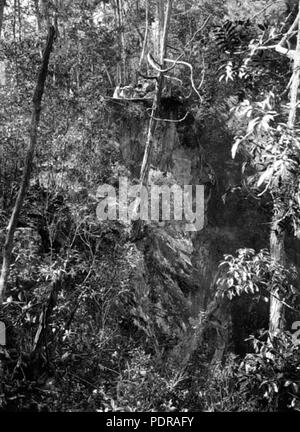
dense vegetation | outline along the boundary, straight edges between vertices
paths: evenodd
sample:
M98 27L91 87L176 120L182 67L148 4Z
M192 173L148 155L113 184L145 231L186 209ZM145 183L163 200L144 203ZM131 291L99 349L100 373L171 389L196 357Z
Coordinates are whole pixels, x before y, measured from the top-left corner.
M0 408L4 411L277 411L300 410L300 354L297 333L300 316L299 290L300 176L300 133L297 108L300 78L300 14L298 1L269 2L265 0L185 0L74 0L0 0L0 234L2 273L0 284L0 320L6 327L6 344L0 345ZM104 183L116 187L120 177L129 178L132 184L174 185L177 158L165 164L169 153L184 150L194 161L192 181L205 184L205 226L201 233L185 233L180 223L101 221L97 218L98 187ZM244 205L252 225L239 225L238 217ZM214 242L219 225L223 241ZM9 231L14 241L9 245ZM48 47L49 65L45 59ZM170 149L173 140L178 147ZM239 237L231 237L239 229Z

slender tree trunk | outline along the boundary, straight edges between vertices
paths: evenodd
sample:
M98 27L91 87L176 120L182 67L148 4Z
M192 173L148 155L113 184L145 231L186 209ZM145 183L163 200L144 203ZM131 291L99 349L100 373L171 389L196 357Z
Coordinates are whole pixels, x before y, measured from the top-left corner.
M42 32L42 18L40 9L39 4L39 0L34 0L34 4L36 19L36 32L38 37L38 41L41 36ZM43 56L42 47L39 40L38 44L39 46L39 53L41 60Z
M125 44L125 40L123 24L123 16L122 18L123 11L123 7L122 0L116 0L116 6L118 23L119 33L119 42L121 61L121 80L124 86L127 82L127 76L126 59Z
M164 83L164 73L160 72L157 79L156 90L153 102L151 115L148 128L148 132L142 164L140 176L140 185L147 187L153 147L153 141L157 123L157 118L159 118L160 114L161 96ZM160 43L161 50L160 53L160 62L163 70L165 65L164 58L166 57L169 26L172 8L172 0L168 0L167 5L166 12L164 15L163 31ZM142 221L139 219L133 223L133 237L138 238L142 229ZM161 0L158 0L160 5Z
M153 52L156 59L160 57L162 47L162 43L164 26L165 13L164 4L165 4L164 0L156 0L156 15L154 23L152 25L153 33L152 37L154 46L154 50Z
M44 90L48 69L49 59L53 44L55 33L54 27L49 28L48 38L44 52L42 64L39 73L35 90L33 97L33 108L31 120L30 135L30 140L26 156L23 176L18 194L8 227L7 232L6 239L3 251L3 258L2 269L0 279L0 304L2 304L4 299L8 277L9 275L14 234L26 191L27 191L32 169L32 163L36 146L39 121L41 109L41 102Z
M149 27L149 7L148 0L146 0L146 10L145 27L145 31L143 43L142 50L139 63L139 69L140 71L144 60L148 37Z
M34 5L36 18L36 22L37 28L36 26L37 32L37 34L40 35L41 33L42 26L41 21L41 15L39 7L39 0L34 0Z
M273 218L271 227L270 244L270 251L273 262L284 266L286 260L285 255L285 248L284 243L285 235L285 231L278 222L284 214L284 211L280 210L277 213L276 208L280 208L281 204L280 201L277 206L276 200L275 200L273 212ZM282 330L284 327L284 317L285 313L284 306L280 300L280 295L277 290L276 285L272 289L270 300L270 308L269 327L270 335L273 336L278 330Z
M47 0L41 0L42 14L44 21L45 19L46 27L49 28L50 28L51 22L49 10L49 1Z
M3 23L4 10L5 4L5 0L0 0L0 36L1 38L1 34Z
M160 108L161 96L164 83L164 73L160 72L158 77L157 84L156 92L153 103L151 116L148 129L148 133L144 155L141 169L140 182L143 185L147 185L150 164L153 144L153 139L157 123L156 117L157 119L160 114ZM164 16L164 22L162 25L164 29L162 35L160 43L161 48L160 55L160 63L163 69L165 65L164 60L166 56L167 50L168 33L171 14L172 4L172 0L168 0L166 13Z
M282 206L278 198L275 198L274 205L274 211L272 223L270 242L271 257L273 261L281 265L285 265L286 258L285 255L284 241L285 237L285 229L281 227L278 221L284 218L285 211ZM288 120L288 129L293 130L296 122L297 106L298 92L300 81L300 30L299 13L298 15L298 22L297 43L293 61L293 73L290 91L290 108ZM271 294L270 305L270 310L269 329L271 337L279 330L284 329L285 317L285 308L281 301L277 297L279 297L275 286ZM299 12L300 10L300 0L299 1Z
M0 61L0 85L5 85L6 78L5 77L5 72L6 74L5 67L5 63L4 61ZM1 35L3 23L4 10L5 4L5 0L0 0L0 38L1 40ZM0 193L0 197L2 194L3 193Z
M22 15L21 4L20 0L18 0L18 4L17 2L18 8L18 17L19 33L19 40L21 43L22 37Z
M123 11L124 13L123 6L123 0L119 0L120 2L120 14L121 34L121 38L122 54L123 74L124 79L124 83L127 83L127 59L126 52L125 47L126 49L125 38L124 28Z
M295 54L294 58L293 73L293 78L291 83L290 94L290 108L288 122L288 126L292 131L294 128L296 119L297 107L298 92L300 81L300 22L298 17L298 23L297 42ZM299 11L300 9L300 0L299 1Z

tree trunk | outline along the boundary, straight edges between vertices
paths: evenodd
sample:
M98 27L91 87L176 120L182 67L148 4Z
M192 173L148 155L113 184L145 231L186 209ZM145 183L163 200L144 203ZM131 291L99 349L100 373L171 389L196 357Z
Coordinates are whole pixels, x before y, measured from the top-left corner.
M156 15L155 20L153 24L153 33L154 55L157 60L160 56L162 47L162 43L164 26L165 19L164 0L156 0Z
M123 5L122 0L117 0L116 2L117 14L118 21L119 41L120 50L121 62L121 80L124 86L127 82L127 72L126 61L125 40L123 24Z
M284 247L285 229L279 226L278 221L284 219L285 209L281 209L282 205L279 201L275 199L274 206L274 211L272 223L272 228L270 240L270 250L273 261L281 265L284 265L286 260ZM298 16L298 22L297 43L295 53L293 59L293 73L290 90L290 108L288 120L288 129L293 130L296 122L297 104L297 99L300 80L300 30L299 13ZM274 287L271 293L270 306L269 329L271 337L279 330L284 329L284 320L285 310L284 306L278 297L276 287ZM300 9L300 0L299 1L299 11Z
M0 38L1 40L1 35L3 23L4 10L5 4L5 0L0 0ZM5 85L5 63L4 61L0 61L0 85Z
M276 203L274 203L274 211L271 229L270 242L270 251L273 262L281 265L285 265L285 249L284 244L285 234L285 230L281 228L278 222L281 218L285 212L280 211L276 212ZM283 303L280 301L279 296L280 295L277 291L277 287L273 285L270 300L270 308L269 327L269 331L271 336L275 335L278 330L284 329L284 318L285 312Z
M39 0L34 0L35 15L36 15L37 34L40 35L41 33L42 26L41 21L41 15L39 7Z
M1 38L1 34L3 22L4 10L5 4L5 0L0 0L0 36Z
M164 73L160 72L158 76L156 92L155 95L152 108L152 112L149 124L147 140L142 164L140 178L140 183L143 185L147 185L150 164L151 160L151 156L153 144L153 137L155 132L157 121L156 119L160 116L160 106L162 91L164 83ZM171 14L172 4L172 0L168 0L166 13L164 15L163 31L160 43L160 63L163 70L165 65L164 60L166 56L169 26Z
M18 14L18 19L19 35L19 40L21 43L22 37L22 17L21 4L20 0L18 0L17 4Z
M26 156L23 176L18 194L8 227L7 232L6 239L3 251L3 258L2 269L0 279L0 304L2 304L4 299L10 268L11 256L14 234L21 209L28 186L31 174L33 158L37 140L37 135L41 109L41 102L48 70L49 59L53 44L55 33L54 27L49 28L48 38L43 56L42 64L39 73L35 90L33 97L33 108L31 120L30 135L30 140Z
M140 185L147 187L153 147L153 140L156 128L157 118L159 118L160 114L161 96L164 83L164 73L160 72L157 79L156 90L153 102L151 115L148 128L148 132L142 164L140 176ZM172 6L172 0L168 0L166 12L164 15L163 31L162 38L160 42L161 51L160 52L160 63L163 70L165 64L164 59L166 56L168 35ZM139 238L142 228L142 221L139 219L133 223L133 238ZM162 3L158 0L159 4Z
M298 24L297 41L296 50L294 55L293 74L290 91L290 108L288 122L288 127L293 131L295 125L297 108L297 100L298 92L300 81L300 30L299 17L298 19ZM300 0L299 1L299 11L300 9Z
M145 27L145 31L143 43L142 50L139 62L139 71L141 71L142 65L144 60L148 37L149 27L149 7L148 0L146 0L146 8Z
M41 0L40 6L41 4L42 15L48 29L49 27L50 29L51 22L50 17L49 4L48 0Z

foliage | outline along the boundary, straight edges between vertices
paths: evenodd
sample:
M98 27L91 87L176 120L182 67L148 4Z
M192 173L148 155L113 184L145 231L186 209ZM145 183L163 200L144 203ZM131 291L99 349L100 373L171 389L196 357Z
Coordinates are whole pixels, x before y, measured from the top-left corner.
M269 92L263 100L252 104L247 100L242 104L236 108L235 112L240 122L247 117L248 122L245 136L237 136L232 148L232 155L234 158L241 145L251 157L244 165L244 170L247 166L253 166L256 171L254 175L248 176L247 181L254 191L259 191L259 197L269 191L275 199L279 196L281 197L281 202L280 206L282 210L281 222L292 225L295 234L297 234L299 225L299 152L298 137L299 131L297 128L292 132L284 122L277 123L279 118L286 113L286 106L283 106L283 114L275 110L275 96L273 92Z
M268 332L262 331L258 339L253 336L249 337L254 347L254 353L247 354L243 360L233 355L229 355L224 364L216 366L207 381L207 386L201 396L204 401L205 410L210 411L232 412L241 411L275 412L282 411L299 411L300 407L299 400L299 360L299 343L295 343L293 336L288 332L279 333L274 339L270 340Z
M204 411L213 412L222 412L253 411L251 412L259 411L259 406L255 397L251 392L251 388L247 393L239 389L239 359L234 355L229 355L223 365L216 365L209 375L206 384L200 394L202 402L204 407Z
M102 183L116 184L119 176L130 176L129 166L125 167L121 125L132 135L148 121L149 104L116 103L111 99L116 85L135 83L146 24L146 8L148 3L150 32L147 49L152 52L156 13L156 1L121 2L80 0L60 2L48 1L49 10L33 10L33 3L25 1L6 5L0 51L0 62L5 65L5 79L0 81L0 147L0 238L2 242L24 166L23 161L30 131L31 100L49 19L58 24L56 45L50 62L34 166L34 174L16 231L7 300L0 308L0 320L6 324L8 344L2 359L4 366L2 410L19 411L184 411L195 410L218 411L275 411L289 408L299 410L299 348L288 331L271 340L263 333L261 341L252 337L254 352L241 359L232 354L227 357L226 362L214 368L208 364L212 348L201 343L193 361L185 368L168 364L169 354L180 339L189 340L191 329L187 327L188 294L184 275L171 280L173 267L150 251L155 242L149 234L145 242L132 243L128 236L128 226L115 222L101 223L95 219L96 189ZM181 111L193 113L197 124L220 134L234 135L232 157L244 157L245 185L259 197L267 193L279 200L284 212L281 223L293 226L294 233L299 232L299 130L287 128L287 77L291 70L290 63L267 47L277 42L289 24L284 5L275 3L269 8L265 0L238 2L234 0L219 1L177 0L174 5L168 49L168 58L188 61L190 71L182 64L169 71L164 96L181 104ZM218 294L231 298L250 293L254 300L276 293L292 307L297 294L295 269L275 263L267 250L238 249L236 256L226 254L220 265L220 276L217 282ZM224 44L217 43L216 30L222 28L226 20L236 24L234 44L223 31ZM152 75L153 71L143 59L141 69L144 74ZM173 249L163 238L161 249ZM191 88L191 70L196 91Z
M270 411L293 410L299 411L299 359L299 344L290 332L281 332L277 334L275 338L270 339L268 332L261 332L261 336L257 339L252 336L251 339L255 350L255 354L248 354L243 361L241 365L241 375L239 382L242 389L257 396L258 403L262 405L266 404L266 410Z
M217 295L226 296L231 300L234 296L238 296L244 293L260 297L265 297L267 302L270 293L275 291L279 296L285 300L294 300L297 293L295 286L295 282L297 277L297 272L294 266L287 268L272 260L268 250L262 250L257 253L251 249L239 249L237 252L237 257L230 255L225 255L224 260L219 264L221 274L217 281Z
M106 396L104 404L104 411L156 411L171 412L178 409L172 400L174 398L176 387L185 376L165 376L161 374L150 355L147 355L139 348L130 351L130 358L125 369L119 377L117 384L117 391L116 400L110 399Z

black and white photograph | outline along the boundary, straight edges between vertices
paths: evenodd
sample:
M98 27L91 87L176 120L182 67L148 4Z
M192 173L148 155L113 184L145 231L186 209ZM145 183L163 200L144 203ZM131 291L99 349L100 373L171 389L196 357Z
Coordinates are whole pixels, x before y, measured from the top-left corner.
M300 413L300 0L0 0L0 414L26 413L74 413L94 413L105 430L158 428L206 431L200 418L223 413Z

